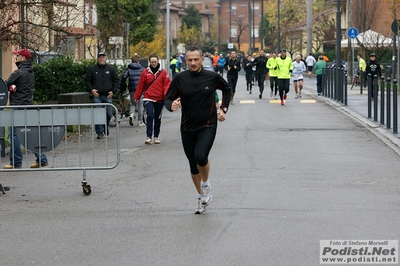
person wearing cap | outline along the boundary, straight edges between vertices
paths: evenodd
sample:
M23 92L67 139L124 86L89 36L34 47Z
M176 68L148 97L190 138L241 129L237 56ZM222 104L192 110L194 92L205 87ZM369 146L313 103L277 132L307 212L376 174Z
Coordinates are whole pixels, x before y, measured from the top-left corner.
M18 69L13 72L5 82L10 91L10 105L32 105L33 101L34 85L35 80L34 71L31 60L32 56L29 50L25 49L22 49L16 52L12 52L15 56L15 63ZM8 139L11 144L10 153L10 164L4 165L4 169L22 168L23 157L19 139L16 134L16 128L10 127L8 132ZM30 165L31 168L36 168L48 166L48 161L46 155L42 153L40 155L35 152L36 159L36 163ZM10 88L13 84L16 90Z
M213 65L214 69L214 71L218 73L218 61L220 57L221 56L219 56L217 51L215 51L214 56L212 58Z
M376 74L378 78L378 79L382 76L381 69L380 65L376 58L376 54L375 53L371 53L370 56L370 60L367 65L366 68L366 75L371 74L371 78L373 79ZM373 101L374 97L374 93L373 88L368 88L371 89L371 98Z
M223 54L220 54L218 61L218 73L223 77L224 68L226 61L226 60Z
M281 105L284 105L287 97L287 93L289 92L290 86L290 79L293 68L293 66L292 59L286 56L286 49L282 48L280 51L280 56L277 60L277 63L276 70L278 70L278 82L279 92L281 103Z
M271 93L270 91L271 98L273 94L274 96L274 98L277 99L278 85L278 72L276 68L277 66L277 61L276 63L277 57L275 50L270 53L270 56L267 62L267 67L269 70L270 85Z
M92 93L94 103L112 103L112 99L115 93L118 91L120 82L116 69L111 65L106 63L106 54L103 52L99 52L97 58L97 63L90 68L87 73L85 78L85 82L88 92ZM109 124L111 119L113 115L111 106L107 106L106 111L106 125L103 124L99 125L95 125L95 129L98 139L103 139L105 135L109 135Z

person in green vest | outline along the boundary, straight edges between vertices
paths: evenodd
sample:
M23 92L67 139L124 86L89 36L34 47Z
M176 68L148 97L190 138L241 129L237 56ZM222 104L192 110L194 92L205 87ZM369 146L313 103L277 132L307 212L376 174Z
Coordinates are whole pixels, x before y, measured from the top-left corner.
M177 61L178 63L177 57L178 56L174 55L173 54L172 59L170 62L170 68L172 72L172 78L174 78L175 77L178 72L179 74L179 70L177 66Z
M270 95L272 98L273 92L274 92L274 95L275 99L277 99L278 85L278 72L275 68L277 65L276 61L277 59L276 57L277 55L275 51L272 51L268 60L266 66L269 70L270 83L270 87L271 91ZM275 93L274 91L274 87L275 89Z
M319 59L318 62L314 65L316 76L317 74L317 92L319 96L323 94L322 89L322 79L323 69L327 67L327 64L322 55L318 57L320 58Z

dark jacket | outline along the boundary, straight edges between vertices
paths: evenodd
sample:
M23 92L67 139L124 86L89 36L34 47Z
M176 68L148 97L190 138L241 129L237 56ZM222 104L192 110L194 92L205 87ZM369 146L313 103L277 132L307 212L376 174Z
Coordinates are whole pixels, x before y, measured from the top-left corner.
M378 61L376 60L372 61L372 60L368 62L366 69L366 74L369 75L367 74L371 73L371 77L373 80L375 74L376 76L377 74L378 79L382 76L381 71L380 65Z
M124 73L121 80L120 90L121 92L125 91L126 87L126 81L129 77L129 91L132 92L136 91L140 78L141 74L145 68L140 65L140 64L136 62L133 62L129 64Z
M85 83L88 91L90 92L94 89L98 90L99 95L108 96L108 94L111 90L114 94L118 91L119 85L119 78L117 72L113 66L108 64L103 65L95 64L88 71L85 78Z
M252 62L247 59L248 58L243 58L242 65L243 68L246 73L252 73L252 66L253 68Z
M266 66L268 58L264 56L259 56L254 59L253 64L254 65L256 66L256 74L266 74L267 72L267 68Z
M227 75L232 76L238 76L238 73L241 69L241 67L239 59L237 58L234 59L228 58L225 64L225 68L228 72L227 71ZM236 66L236 69L233 67Z
M16 85L16 92L10 92L10 105L31 105L33 101L34 84L35 80L34 71L32 64L30 60L18 62L16 64L18 69L13 72L6 81L7 89L12 85Z

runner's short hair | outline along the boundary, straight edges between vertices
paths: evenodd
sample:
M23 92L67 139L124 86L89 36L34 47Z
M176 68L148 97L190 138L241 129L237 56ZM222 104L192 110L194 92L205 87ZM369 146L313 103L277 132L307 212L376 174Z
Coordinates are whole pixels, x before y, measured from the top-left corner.
M199 47L195 46L191 46L187 51L191 51L191 52L195 51L199 51L200 55L200 58L203 54L202 51Z

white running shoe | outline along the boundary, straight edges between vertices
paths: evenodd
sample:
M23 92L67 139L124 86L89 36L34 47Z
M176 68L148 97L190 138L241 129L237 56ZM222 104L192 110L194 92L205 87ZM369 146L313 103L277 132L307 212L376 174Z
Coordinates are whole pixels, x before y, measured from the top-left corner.
M154 138L154 143L156 144L160 144L161 143L159 138L157 137Z
M202 204L201 199L198 199L198 201L197 208L196 208L194 213L197 214L202 214L206 213L206 210L205 205Z
M134 116L132 113L129 117L129 123L132 127L134 124Z
M141 121L140 120L138 126L141 127L145 126L145 124Z
M211 186L210 184L207 186L202 186L201 188L202 196L201 200L202 204L206 205L207 207L211 202L213 197L212 196L211 190Z
M273 91L270 92L270 97L274 96L273 95Z
M151 144L152 143L152 139L150 138L146 138L145 143L146 144Z

